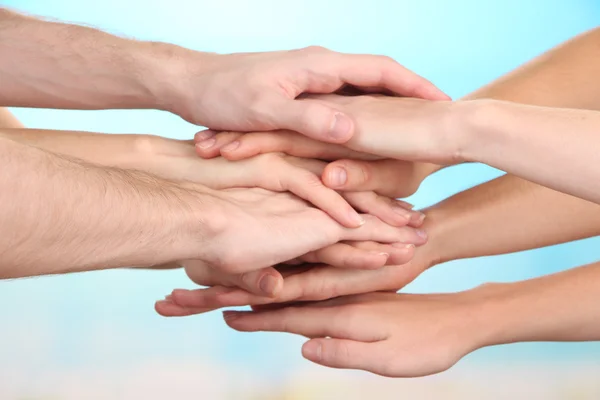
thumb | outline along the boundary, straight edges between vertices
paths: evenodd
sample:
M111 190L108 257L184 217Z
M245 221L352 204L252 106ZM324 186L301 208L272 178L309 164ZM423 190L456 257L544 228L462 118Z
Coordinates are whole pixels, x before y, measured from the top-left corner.
M249 292L260 296L273 297L277 296L283 288L283 277L278 271L271 267L261 269L244 273L236 276L234 283L239 287Z
M374 372L377 370L377 361L382 359L373 349L378 343L368 343L344 339L330 339L321 338L317 339L312 339L305 343L302 348L302 354L307 359L321 365L334 368L353 369L359 369Z
M373 191L381 195L389 197L405 197L414 193L427 175L423 170L422 165L411 162L390 159L370 161L345 159L333 162L327 165L322 174L322 180L325 186L335 190L350 191Z
M306 100L284 100L284 103L275 110L271 122L278 127L300 133L317 140L332 143L345 143L351 138L354 132L354 121L347 115L318 101L308 99Z

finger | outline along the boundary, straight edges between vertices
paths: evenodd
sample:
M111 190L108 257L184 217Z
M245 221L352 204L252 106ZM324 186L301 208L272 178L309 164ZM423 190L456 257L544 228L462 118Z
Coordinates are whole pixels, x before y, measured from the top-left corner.
M192 290L178 289L174 290L172 294L172 302L178 306L188 309L213 310L225 307L233 307L244 306L254 304L263 304L273 302L274 298L266 296L255 295L237 287L214 286L209 288Z
M378 87L387 89L399 95L410 97L414 97L432 100L451 100L448 96L428 80L407 69L389 57L374 55L361 55L343 54L340 60L341 64L341 71L340 78L346 83L360 87Z
M380 346L382 342L371 343L367 343L359 341L334 338L329 339L323 338L311 339L302 346L302 355L307 359L317 364L333 368L348 369L357 369L364 370L376 373L381 370L383 364L382 359L382 354L388 352Z
M364 251L381 252L389 253L389 256L386 265L402 265L408 262L414 257L415 245L411 244L395 243L390 245L369 241L362 242L345 242L356 248Z
M343 158L356 159L379 159L379 157L355 151L340 145L321 142L291 131L282 130L273 132L257 132L247 133L237 139L238 143L234 146L221 150L221 155L230 160L239 160L248 158L259 154L279 152L298 157L311 158L326 160L335 160ZM222 133L216 135L219 137Z
M269 121L272 125L300 133L317 140L329 143L345 143L353 136L355 128L355 124L352 118L342 112L320 102L314 101L292 100L281 98L274 102L273 112L268 116Z
M418 211L414 211L406 208L405 203L379 195L371 191L366 192L346 192L342 193L343 196L353 208L359 211L376 216L384 222L397 227L408 225L414 227L420 227L423 223L425 215Z
M356 248L344 243L338 243L310 253L302 257L303 261L314 263L321 263L340 268L361 269L375 269L383 267L391 255L387 252L381 251L373 251Z
M414 193L420 184L419 177L417 177L415 172L416 164L412 162L393 160L386 160L366 161L345 159L336 161L327 165L322 175L322 180L326 186L336 190L351 191L374 191L379 194L389 197L404 197L408 194Z
M202 313L207 312L213 310L209 308L186 308L178 305L168 300L162 300L155 303L155 309L158 314L165 317L177 317L188 316Z
M271 311L250 312L236 311L226 311L223 313L226 324L235 330L249 332L261 331L284 332L297 334L309 337L325 337L330 336L348 339L367 341L380 340L381 334L370 329L368 323L369 317L361 318L353 318L349 309L347 311L340 307L290 307Z
M406 208L405 202L389 198L390 197L381 196L374 192L343 192L342 195L351 206L357 210L375 216L384 222L391 225L400 227L408 225L414 228L420 227L425 219L425 214L419 211L414 211Z
M219 156L221 148L228 145L233 142L243 134L235 132L224 132L217 134L212 131L206 134L207 131L202 131L197 133L194 140L195 142L195 148L196 154L205 159L213 158Z
M423 230L405 226L403 227L395 227L385 223L378 218L368 214L363 214L362 217L365 221L363 225L354 229L342 228L341 241L373 241L383 243L396 243L413 244L417 246L424 245L427 241L427 233Z
M284 191L288 191L305 200L327 213L335 220L344 226L351 228L356 228L364 223L363 219L341 195L333 190L324 186L318 176L307 170L295 167L288 163L282 163L280 169L280 175L286 177L281 180L281 187Z

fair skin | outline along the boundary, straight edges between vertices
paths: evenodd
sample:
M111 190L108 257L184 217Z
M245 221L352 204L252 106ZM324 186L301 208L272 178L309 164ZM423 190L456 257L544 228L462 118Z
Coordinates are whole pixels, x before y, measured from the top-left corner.
M600 204L600 186L594 183L600 181L600 174L595 165L600 139L595 129L600 125L600 112L588 110L564 109L532 106L493 100L478 100L455 102L432 102L423 100L368 96L348 97L329 95L312 97L353 115L356 121L357 133L345 144L349 149L392 159L412 161L423 161L441 164L453 164L465 162L481 162L542 185ZM223 149L242 158L259 153L261 148L250 136L244 135ZM569 137L564 135L565 131L574 132Z
M598 180L593 167L595 142L599 139L593 130L598 122L598 109L600 89L593 78L598 68L597 44L600 39L600 29L595 29L570 41L525 65L495 85L489 86L457 103L434 103L403 99L361 97L355 98L323 97L324 102L355 114L360 131L347 143L347 147L380 156L410 160L424 160L448 164L469 161L483 162L540 184L596 202L600 201L600 188L590 183ZM267 134L255 134L222 141L216 138L222 155L230 159L239 159L263 152L280 151L284 144L269 144L278 140ZM422 179L437 168L433 165L415 164L418 168L411 171L405 162L398 164L400 174L408 183L409 192L415 190ZM341 189L345 184L340 182L341 175L333 167L328 170L324 180L332 188ZM210 156L201 134L198 146L200 156ZM565 144L565 131L577 132ZM562 165L577 167L578 174L574 174ZM397 134L401 126L402 132L414 131L415 135ZM540 105L535 107L511 103L513 102ZM500 101L482 100L494 98ZM589 110L573 110L584 107Z
M153 108L171 111L192 123L222 130L257 130L290 129L324 141L343 142L352 135L354 127L351 117L318 102L301 102L293 100L302 93L332 93L347 83L360 87L385 89L400 95L438 100L449 99L431 83L409 71L388 57L364 55L347 55L316 47L299 50L264 53L246 53L223 55L193 51L166 43L144 42L120 38L91 28L42 20L24 16L0 7L0 51L3 55L0 65L0 82L3 88L0 105L53 108L96 109L119 108Z
M273 154L238 162L231 162L224 159L202 160L195 155L193 144L188 141L179 141L148 135L109 135L84 132L13 129L0 130L0 135L16 141L67 156L106 166L140 170L153 173L162 178L184 180L203 184L213 189L221 190L229 188L258 186L284 192L286 187L306 186L306 171L321 173L324 163L318 161ZM424 231L410 229L404 225L417 227L422 224L424 215L416 211L411 211L406 203L389 199L367 192L347 193L356 206L396 228L394 238L397 243L389 244L372 241L338 243L299 257L302 261L323 262L334 267L353 268L377 268L386 264L407 262L412 256L414 246L425 243ZM230 274L211 268L200 260L164 265L152 266L158 268L184 266L189 276L196 281L208 276L219 282L232 282L245 289L255 293L271 296L279 290L283 282L280 273L271 268L239 274ZM259 284L265 276L273 282L264 288ZM379 231L377 235L385 236L384 231ZM307 185L314 191L315 185Z
M382 222L371 218L365 222L356 211L344 213L339 226L328 216L292 196L251 189L216 192L201 185L166 180L147 173L116 168L102 168L87 162L62 156L1 137L0 157L6 167L0 177L1 198L0 223L10 234L0 238L3 278L120 267L133 265L145 267L183 259L198 259L225 273L245 273L261 269L346 240L371 240ZM332 92L346 83L359 86L384 88L397 93L435 99L447 98L430 83L385 57L341 54L317 48L286 52L224 55L201 53L168 44L127 40L91 28L34 19L0 8L0 106L90 109L125 108L153 108L171 111L192 122L218 129L294 129L327 141L341 142L353 134L355 122L346 115L316 102L299 102L294 99L303 92ZM270 241L268 232L284 232L288 226L298 227ZM241 232L254 239L241 243ZM280 215L273 215L268 209L277 209Z
M318 48L268 53L249 53L224 55L198 52L169 44L124 39L91 28L37 19L0 8L0 85L3 89L0 98L0 106L85 109L132 108L152 108L170 111L193 123L216 129L255 130L291 129L328 142L344 142L355 133L354 121L347 115L319 102L303 102L294 99L302 93L331 93L346 84L385 89L398 94L441 100L448 98L428 81L410 72L389 58L379 56L347 55ZM362 222L360 215L345 203L333 216L346 227L357 228Z
M415 377L435 374L448 369L470 352L483 347L518 342L541 341L587 341L600 340L600 310L596 294L600 278L600 262L568 271L522 282L486 285L464 292L444 294L408 294L376 293L337 298L332 300L271 310L244 312L228 311L224 313L225 322L234 329L245 332L264 331L287 332L305 336L310 339L303 345L302 352L304 357L316 363L333 368L359 369L390 377Z
M401 288L429 267L451 260L514 252L582 239L600 234L600 207L596 204L535 184L512 175L506 175L456 195L428 209L424 228L429 234L428 244L420 248L412 262L403 266L387 266L380 271L339 271L314 268L305 273L286 277L285 288L278 297L279 301L320 300L340 295ZM465 99L493 98L552 107L577 107L600 110L600 83L590 75L600 66L600 57L595 56L600 30L595 30L572 40L469 95ZM322 177L327 186L344 190L371 190L390 197L402 197L412 194L423 178L439 168L435 165L392 160L360 161L351 158L373 159L370 155L351 151L339 146L324 145L296 134L276 135L265 134L269 140L261 139L266 150L281 151L299 156L333 160L342 159L329 164ZM224 306L271 303L278 300L255 296L243 291L217 286L213 288L189 291L178 289L165 301L157 302L157 307L163 315L187 315ZM217 145L208 150L196 149L202 156L209 157L218 154L221 147L237 139L240 135L228 133L216 136ZM332 170L341 167L345 169L347 180L342 186L333 185ZM207 279L200 284L212 286L216 281ZM565 81L556 77L569 77Z

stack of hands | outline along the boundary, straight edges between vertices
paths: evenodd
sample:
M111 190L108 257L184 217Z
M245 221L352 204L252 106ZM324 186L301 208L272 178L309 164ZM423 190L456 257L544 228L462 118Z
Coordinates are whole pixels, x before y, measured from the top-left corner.
M0 105L57 108L153 108L172 112L207 129L196 133L194 140L180 141L149 135L113 135L21 129L0 129L0 155L8 159L0 184L15 188L0 222L15 229L0 239L4 277L134 266L159 269L183 267L191 280L203 289L177 289L155 305L162 316L192 316L226 307L251 306L252 311L225 311L225 322L238 331L284 331L309 337L302 350L305 357L324 366L361 369L388 376L420 376L443 371L471 351L488 345L531 340L591 340L600 337L594 316L599 312L593 297L599 264L527 282L485 285L465 292L444 294L399 294L395 293L432 266L454 259L505 253L598 235L600 190L592 163L598 149L592 145L599 116L595 112L528 106L516 102L552 107L591 108L595 97L571 94L552 77L577 69L571 61L586 56L597 32L572 43L567 58L562 48L519 72L459 101L452 101L431 83L383 56L341 54L317 47L285 52L220 55L201 53L169 45L125 40L86 28L39 21L0 9L0 19L13 21L0 28L0 95ZM415 193L424 179L441 168L465 162L481 162L515 173L460 194L427 209L415 210L401 199ZM566 127L580 133L567 142L561 134ZM573 79L568 90L587 87ZM561 300L577 298L578 308Z

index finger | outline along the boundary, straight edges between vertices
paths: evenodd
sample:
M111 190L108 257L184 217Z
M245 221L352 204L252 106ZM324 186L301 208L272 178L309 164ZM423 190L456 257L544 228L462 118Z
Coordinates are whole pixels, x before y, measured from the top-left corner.
M275 310L257 311L226 311L223 313L226 324L235 330L247 332L263 331L292 333L309 337L332 337L370 342L384 339L381 333L368 328L370 324L367 323L368 315L363 318L355 318L356 311L342 305L329 307L299 307L293 306Z
M237 139L234 144L229 144L230 147L221 149L221 155L228 160L241 160L261 154L268 153L279 152L298 157L313 158L324 160L335 160L346 158L365 160L379 159L380 157L351 150L341 145L320 142L300 134L291 131L283 130L282 131L262 132L257 132L247 133ZM217 134L217 138L221 135L222 134Z

